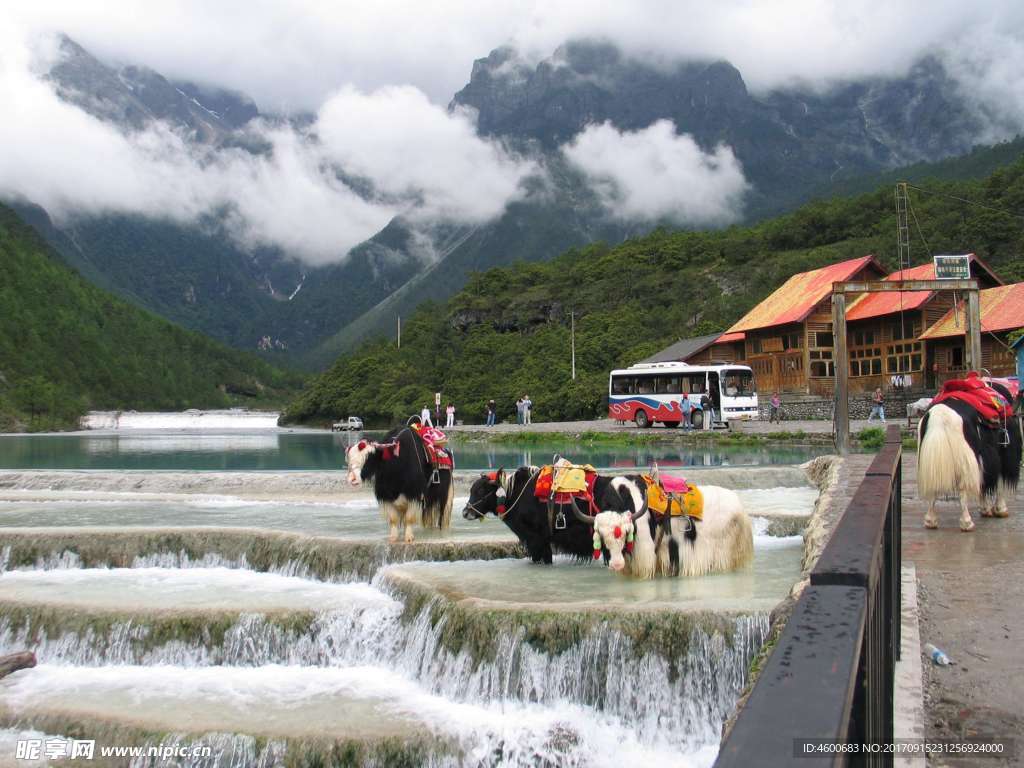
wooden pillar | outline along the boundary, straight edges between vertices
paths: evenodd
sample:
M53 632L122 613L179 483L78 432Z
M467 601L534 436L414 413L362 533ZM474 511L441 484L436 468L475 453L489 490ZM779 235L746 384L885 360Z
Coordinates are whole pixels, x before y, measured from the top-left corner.
M968 369L980 372L982 367L981 332L979 291L976 289L967 291L968 304L966 316L966 326L965 330L968 359Z
M833 338L834 342L833 359L835 371L835 403L834 420L837 449L842 456L848 455L850 447L848 400L848 380L849 364L847 356L847 337L845 299L845 294L839 291L834 291L832 299L833 329Z

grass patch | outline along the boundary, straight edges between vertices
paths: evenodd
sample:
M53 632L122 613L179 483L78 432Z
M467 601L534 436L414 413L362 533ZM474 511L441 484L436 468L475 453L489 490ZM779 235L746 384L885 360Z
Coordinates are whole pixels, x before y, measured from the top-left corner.
M862 430L856 434L855 438L862 448L878 451L885 444L885 431L880 427L869 427Z

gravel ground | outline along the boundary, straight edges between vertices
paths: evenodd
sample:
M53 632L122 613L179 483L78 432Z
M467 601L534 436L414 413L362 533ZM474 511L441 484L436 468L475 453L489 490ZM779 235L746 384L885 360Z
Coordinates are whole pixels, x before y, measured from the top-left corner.
M1011 505L1011 516L1006 519L981 518L975 508L976 531L962 534L958 529L959 505L955 502L939 502L940 529L927 532L922 524L925 505L916 499L916 455L904 453L903 559L916 564L919 587L921 643L933 643L955 661L953 666L939 667L922 657L927 738L961 740L972 737L992 736L1017 739L1015 756L1006 759L978 758L971 759L933 758L929 766L967 766L1024 765L1024 610L1024 504L1019 493Z

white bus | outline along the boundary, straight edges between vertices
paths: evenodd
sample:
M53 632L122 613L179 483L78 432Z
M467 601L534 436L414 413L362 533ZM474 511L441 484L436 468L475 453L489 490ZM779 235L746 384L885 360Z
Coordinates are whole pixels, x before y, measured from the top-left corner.
M692 422L695 427L703 427L704 416L701 400L704 393L709 396L718 421L738 420L756 420L758 416L758 402L753 372L748 366L732 364L693 365L676 362L661 363L638 364L625 369L611 371L609 379L609 418L621 421L634 421L638 427L645 428L658 421L670 427L676 427L682 422L681 395L686 392L693 407Z

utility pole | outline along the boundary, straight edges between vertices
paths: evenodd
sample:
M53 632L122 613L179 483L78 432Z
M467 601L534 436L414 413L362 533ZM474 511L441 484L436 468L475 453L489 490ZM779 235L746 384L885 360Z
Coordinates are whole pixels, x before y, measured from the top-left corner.
M834 423L836 446L841 456L848 456L850 445L848 382L849 363L847 353L846 312L846 298L844 293L834 290L832 300L833 324L833 358L835 381L835 393Z
M907 182L897 182L895 190L895 200L897 216L898 238L898 262L900 271L908 268L910 264L910 246L908 212L909 202L908 197ZM905 278L905 275L901 274L901 278Z
M575 354L575 344L574 321L574 309L571 313L571 356L572 380L575 381L576 377Z

